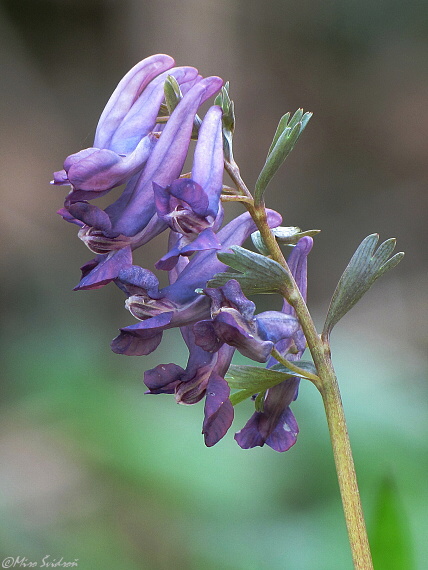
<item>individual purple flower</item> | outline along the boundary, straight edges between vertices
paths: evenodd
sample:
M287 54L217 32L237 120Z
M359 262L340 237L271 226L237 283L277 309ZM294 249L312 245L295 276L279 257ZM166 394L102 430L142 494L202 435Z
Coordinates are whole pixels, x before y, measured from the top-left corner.
M176 364L162 364L144 373L144 381L149 389L149 394L174 393L177 403L190 405L199 402L205 395L203 431L205 443L208 447L216 444L225 434L232 423L234 415L233 407L229 399L230 389L224 378L225 373L229 367L234 351L232 347L225 345L216 353L208 353L195 344L193 331L189 325L180 329L189 350L189 359L185 370Z
M198 322L193 328L198 346L209 352L215 352L226 343L236 348L245 356L259 362L266 362L274 346L279 340L291 338L299 327L298 320L293 316L277 311L267 311L254 316L255 304L245 297L238 282L232 278L225 286L214 289L210 288L204 289L204 293L211 298L211 319Z
M167 55L159 54L145 59L132 68L119 83L108 102L100 118L95 135L94 146L71 155L64 161L64 170L54 173L54 184L71 184L72 192L67 196L66 204L101 196L111 189L127 181L142 168L157 142L157 138L152 134L164 95L164 84L169 74L174 76L179 84L192 81L199 76L194 67L183 67L173 68L174 60Z
M223 217L223 210L220 203L220 195L222 190L223 170L222 111L220 107L214 106L208 110L200 127L194 155L194 160L190 178L183 178L173 181L171 185L165 188L154 183L154 191L156 207L158 216L168 224L172 231L180 234L175 247L169 250L156 265L156 268L169 270L176 264L179 254L188 256L197 251L208 249L220 249L220 244L215 234L221 224Z
M297 398L300 378L294 377L268 390L263 403L263 411L255 412L243 428L235 434L235 439L242 448L246 449L266 444L277 451L286 451L296 442L298 433L298 426L290 407L291 402ZM306 300L307 288L307 257L313 245L313 240L309 237L302 237L290 254L288 260L288 265L303 296ZM289 338L282 339L275 346L276 350L289 360L294 361L300 359L306 346L306 342L303 332L300 328ZM287 315L294 316L294 309L284 300L282 312ZM274 366L277 362L272 356L268 362L268 367Z
M145 355L153 351L161 341L163 331L169 328L187 326L210 316L210 299L205 295L198 294L197 290L205 287L208 280L216 273L224 271L227 267L217 258L216 250L204 250L196 253L189 263L182 264L175 280L170 285L159 290L158 281L152 272L137 266L128 266L121 268L115 281L128 295L126 306L136 318L141 318L141 322L121 329L121 333L112 343L112 350L117 353L131 355ZM218 233L218 238L222 246L222 251L227 251L231 245L243 243L256 228L255 224L248 212L244 213L222 228ZM268 222L273 228L279 225L282 217L274 210L267 210Z

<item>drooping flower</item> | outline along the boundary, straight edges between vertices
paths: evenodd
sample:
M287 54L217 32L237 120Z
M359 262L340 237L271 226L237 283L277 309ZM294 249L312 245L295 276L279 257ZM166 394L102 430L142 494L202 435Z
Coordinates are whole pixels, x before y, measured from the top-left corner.
M298 426L294 416L289 406L297 397L299 385L299 378L293 377L267 390L263 404L263 411L256 411L241 430L235 434L235 439L242 448L246 449L258 446L268 445L276 451L286 451L296 442L298 433ZM313 240L309 237L302 237L290 254L288 260L288 265L303 296L306 300L307 288L307 256L313 246ZM291 337L280 340L275 346L282 356L291 361L297 360L301 357L306 346L306 342L303 332L299 327ZM282 311L286 315L294 316L294 309L284 300ZM277 362L272 356L268 362L268 367L274 366Z
M175 246L168 251L156 265L158 269L170 270L177 262L179 255L189 256L196 251L207 249L220 249L220 244L215 234L221 224L223 217L223 210L220 203L220 195L222 190L223 170L222 111L220 107L214 106L208 110L200 127L194 155L194 160L190 178L183 178L173 181L171 185L165 188L154 183L155 202L158 216L168 224L172 231L181 234Z

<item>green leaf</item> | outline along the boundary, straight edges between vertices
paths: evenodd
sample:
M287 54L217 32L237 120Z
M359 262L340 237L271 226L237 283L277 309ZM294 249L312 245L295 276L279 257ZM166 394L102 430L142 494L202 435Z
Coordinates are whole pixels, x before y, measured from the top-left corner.
M276 370L254 366L242 365L231 365L225 377L231 389L237 389L250 390L252 394L268 389L296 375L294 374L287 374Z
M297 227L285 227L279 226L271 230L279 244L287 245L295 245L302 237L307 236L313 237L318 234L322 230L311 230L303 231ZM264 242L259 231L251 233L251 238L255 247L264 255L269 255L269 251Z
M273 293L281 291L286 282L291 286L290 279L287 273L279 263L262 255L248 250L237 245L229 247L234 253L218 253L217 256L220 261L238 271L239 273L232 272L218 273L208 282L208 287L217 287L225 285L230 279L236 279L240 284L244 294L269 293Z
M271 145L269 149L265 164L258 178L256 183L254 196L256 204L261 202L265 190L271 180L279 168L293 148L297 140L304 129L313 113L307 113L303 114L303 110L299 109L289 121L290 113L285 114L280 120Z
M231 389L236 389L240 390L229 397L233 406L258 393L255 403L256 410L262 412L263 408L264 397L266 390L291 378L291 375L275 370L252 366L240 365L231 365L225 377Z
M357 249L340 279L332 298L324 327L323 335L328 336L335 325L357 302L381 275L398 264L404 255L403 251L396 254L388 260L395 246L396 240L391 238L382 243L375 253L376 244L379 238L378 234L371 234L364 239Z
M381 483L380 487L377 494L373 523L371 527L370 540L374 566L378 570L412 570L415 568L409 530L406 523L406 514L398 498L396 486L390 477L385 477Z

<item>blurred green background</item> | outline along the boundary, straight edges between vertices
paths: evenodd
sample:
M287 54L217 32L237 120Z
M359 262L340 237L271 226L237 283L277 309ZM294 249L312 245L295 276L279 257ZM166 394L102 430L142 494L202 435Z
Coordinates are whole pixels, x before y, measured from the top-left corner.
M334 330L333 347L367 519L373 541L393 548L398 539L374 526L389 516L378 496L385 478L392 483L394 516L400 520L399 536L411 551L405 559L377 557L377 569L427 569L428 490L427 265L428 4L414 0L295 2L280 0L1 0L0 5L2 138L0 151L3 309L0 438L0 554L40 562L43 556L77 562L82 570L104 569L346 570L352 566L321 400L312 385L303 384L293 409L301 429L297 445L284 455L265 447L243 452L234 442L232 430L215 448L205 449L201 434L202 406L178 407L170 396L143 396L142 371L161 362L185 363L186 355L179 337L171 330L158 350L147 358L127 358L110 353L109 342L119 327L134 322L123 306L123 295L112 286L94 292L74 293L80 265L92 257L75 235L75 229L54 214L62 204L63 190L48 186L52 174L69 154L91 145L99 114L120 77L139 60L158 51L171 54L179 64L195 65L205 75L216 74L230 80L237 113L236 156L247 183L254 184L280 116L299 107L315 112L309 126L270 188L268 203L283 213L286 224L322 229L310 259L309 304L320 327L338 278L362 237L378 230L383 240L394 235L407 257L392 273L383 278ZM138 262L148 267L163 254L163 241L139 254ZM237 408L235 432L252 413L248 401Z

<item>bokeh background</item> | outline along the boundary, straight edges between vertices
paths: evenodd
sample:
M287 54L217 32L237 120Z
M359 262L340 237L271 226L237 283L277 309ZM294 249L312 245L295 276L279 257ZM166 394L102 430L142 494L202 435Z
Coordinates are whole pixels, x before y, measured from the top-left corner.
M56 216L65 192L48 184L66 155L91 145L98 116L119 79L136 62L152 53L167 52L180 64L194 65L205 75L217 74L230 81L237 114L236 156L248 185L256 180L280 116L299 107L315 112L302 138L269 189L268 203L283 213L286 224L322 229L311 254L309 304L320 327L338 278L362 237L377 231L383 239L396 236L405 261L384 277L334 330L333 347L369 529L379 516L379 491L385 478L391 482L404 536L413 551L405 564L378 561L378 568L428 568L428 499L427 264L428 5L418 0L330 0L326 2L270 0L0 0L2 137L0 154L3 293L0 440L0 556L25 557L40 564L43 556L77 562L82 570L111 569L339 570L352 567L321 399L312 385L304 384L293 408L301 429L298 444L284 455L265 447L243 452L233 441L233 430L215 448L205 449L201 434L202 406L177 406L172 398L143 396L142 371L164 361L184 364L187 356L178 336L171 331L155 354L142 358L121 357L110 352L109 342L119 328L133 321L123 307L123 295L111 285L99 291L75 293L71 290L79 278L79 266L92 256L75 236L75 229ZM148 267L163 253L160 240L143 252L140 262ZM239 430L251 413L249 402L238 405L234 427Z

